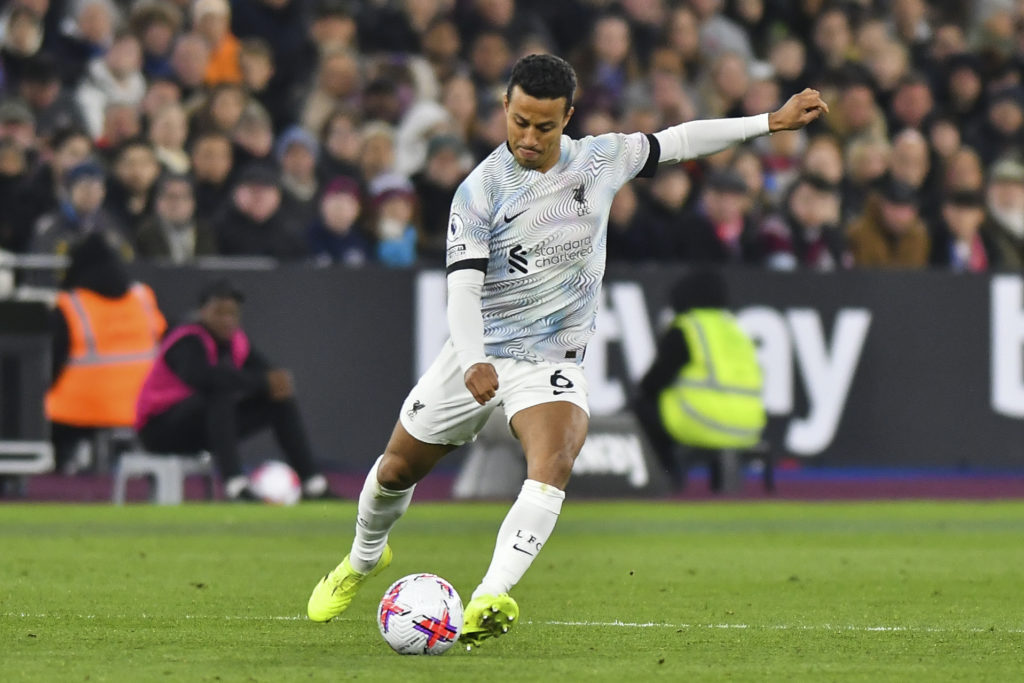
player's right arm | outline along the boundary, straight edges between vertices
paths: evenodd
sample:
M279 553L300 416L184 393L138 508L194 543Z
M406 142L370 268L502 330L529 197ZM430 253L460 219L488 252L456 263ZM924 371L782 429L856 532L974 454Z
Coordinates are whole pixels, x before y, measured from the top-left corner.
M498 388L498 380L495 368L488 362L484 347L484 329L481 308L481 296L490 253L490 224L486 200L478 182L481 173L479 167L460 186L453 200L448 226L446 259L447 265L448 301L447 316L451 339L461 368L464 372L464 382L476 401L482 405L493 399Z

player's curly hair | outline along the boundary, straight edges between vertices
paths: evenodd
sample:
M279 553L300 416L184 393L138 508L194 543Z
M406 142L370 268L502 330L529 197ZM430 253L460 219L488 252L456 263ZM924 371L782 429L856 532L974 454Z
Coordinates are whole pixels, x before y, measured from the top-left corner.
M569 63L556 56L545 54L532 54L521 58L514 64L508 83L506 95L510 100L513 88L518 85L528 96L540 99L552 99L565 98L565 109L567 113L571 106L577 82L575 71Z

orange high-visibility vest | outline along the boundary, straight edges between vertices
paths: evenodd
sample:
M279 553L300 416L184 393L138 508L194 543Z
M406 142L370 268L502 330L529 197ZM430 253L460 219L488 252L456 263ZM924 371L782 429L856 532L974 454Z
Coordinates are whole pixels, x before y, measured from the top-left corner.
M46 414L51 421L83 427L133 426L136 401L142 385L154 361L160 339L166 328L166 321L158 309L153 291L145 284L135 283L124 296L116 299L105 298L89 290L79 288L58 294L57 304L67 323L70 344L68 361L56 382L47 393L45 404Z

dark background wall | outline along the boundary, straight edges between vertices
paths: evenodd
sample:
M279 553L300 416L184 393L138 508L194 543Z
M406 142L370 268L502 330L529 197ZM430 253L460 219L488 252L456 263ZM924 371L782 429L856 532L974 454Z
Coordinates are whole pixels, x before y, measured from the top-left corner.
M992 365L992 278L934 273L858 272L818 275L731 270L726 273L742 321L767 324L755 338L776 352L765 357L773 387L790 391L790 406L782 401L769 406L772 418L769 434L777 451L827 465L1017 467L1024 463L1024 430L1019 418L1001 414L992 407L993 374L1009 371ZM381 451L395 421L400 403L416 378L415 355L444 335L443 300L424 305L423 282L438 283L438 271L281 268L264 271L226 272L248 295L243 321L256 347L295 373L301 401L318 454L343 468L364 469ZM666 290L680 272L666 268L610 269L605 288L607 325L615 334L598 335L587 356L604 359L589 371L600 375L599 385L628 387L638 374L624 355L637 345L622 338L649 326L639 337L656 333L664 312ZM152 285L167 316L181 321L194 308L196 293L203 284L224 272L135 266L134 274ZM835 369L844 348L857 356L848 363L848 394L822 370L822 363ZM809 396L832 400L839 412L833 429ZM642 292L642 311L626 310L627 299L614 295L626 290ZM619 398L600 395L593 402L614 406ZM1001 276L1005 284L1020 286L1019 276ZM261 454L270 444L258 441L250 450Z

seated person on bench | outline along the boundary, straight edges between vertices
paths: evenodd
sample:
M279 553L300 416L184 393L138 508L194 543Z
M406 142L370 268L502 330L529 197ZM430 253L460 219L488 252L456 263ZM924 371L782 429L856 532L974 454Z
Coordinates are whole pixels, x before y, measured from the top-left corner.
M273 367L251 345L240 324L243 294L224 279L206 286L200 296L198 321L171 330L160 349L160 354L143 387L137 407L136 428L146 449L156 453L190 453L209 450L225 483L225 493L230 500L255 500L247 478L244 474L238 448L239 440L269 426L289 463L302 480L303 498L332 498L326 478L318 471L294 394L293 378L288 370Z

